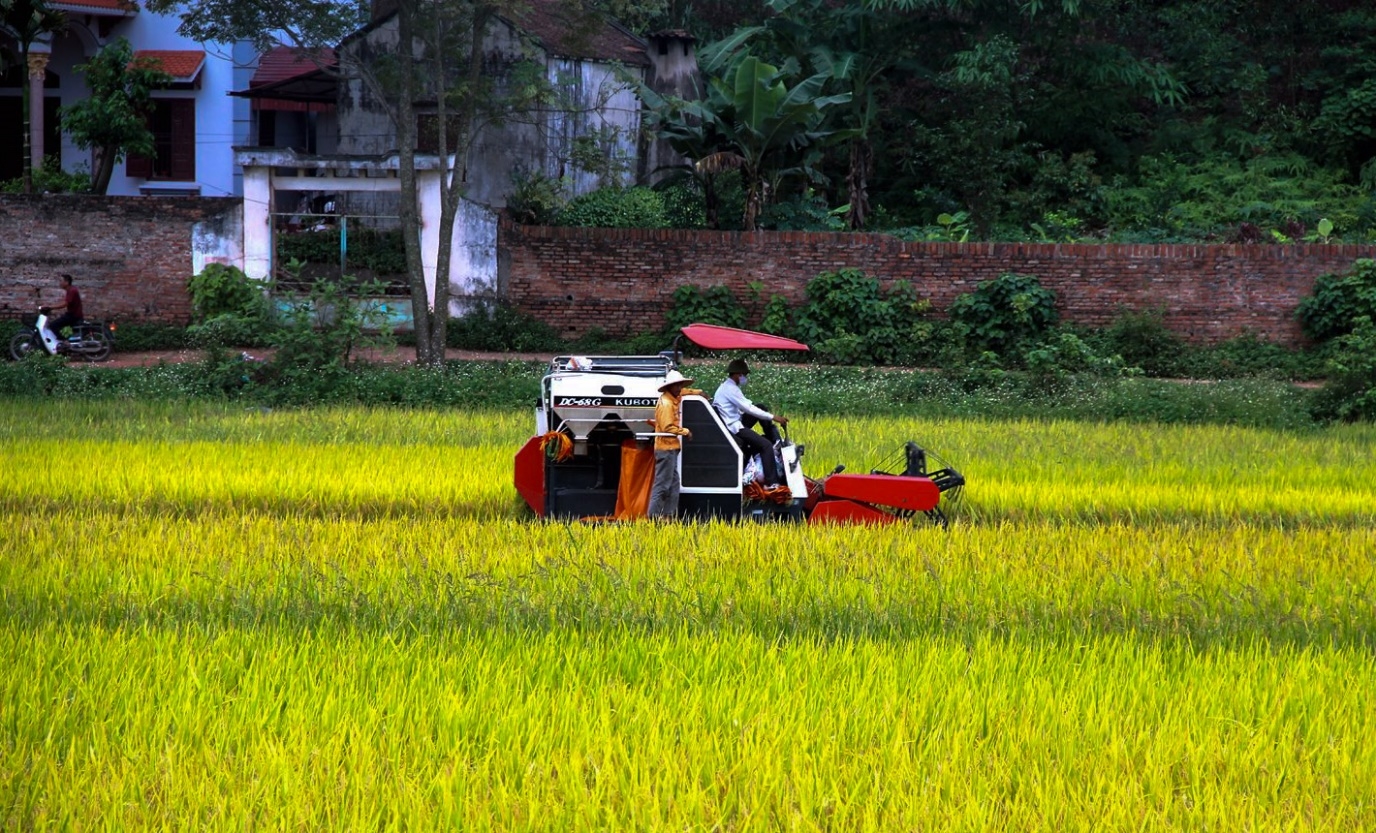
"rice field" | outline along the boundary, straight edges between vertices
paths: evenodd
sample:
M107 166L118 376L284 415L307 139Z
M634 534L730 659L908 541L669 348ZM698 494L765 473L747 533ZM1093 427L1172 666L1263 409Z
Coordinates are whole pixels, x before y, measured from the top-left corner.
M925 830L1376 830L1376 567L1376 428L1342 427L1311 433L1052 422L797 419L808 471L861 470L915 438L963 469L971 484L952 528L537 523L526 517L510 483L510 457L532 429L530 414L345 409L272 412L203 404L70 403L54 414L26 401L0 405L0 829Z

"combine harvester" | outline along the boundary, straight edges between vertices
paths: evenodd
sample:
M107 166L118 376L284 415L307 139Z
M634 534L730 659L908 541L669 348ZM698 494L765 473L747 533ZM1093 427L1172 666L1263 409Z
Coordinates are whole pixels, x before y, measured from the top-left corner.
M518 493L538 517L553 519L629 519L643 516L653 475L653 418L661 384L682 358L673 348L656 356L562 356L552 359L536 406L536 431L515 456L514 481ZM707 395L684 395L682 424L693 433L680 454L680 516L685 519L786 519L816 523L892 523L923 515L944 526L947 519L942 507L960 498L964 476L910 441L889 465L863 474L843 473L844 465L822 478L808 478L800 466L805 448L784 438L777 449L787 485L768 489L747 478L748 462ZM807 346L791 339L726 327L694 323L682 329L683 337L708 350L808 350Z

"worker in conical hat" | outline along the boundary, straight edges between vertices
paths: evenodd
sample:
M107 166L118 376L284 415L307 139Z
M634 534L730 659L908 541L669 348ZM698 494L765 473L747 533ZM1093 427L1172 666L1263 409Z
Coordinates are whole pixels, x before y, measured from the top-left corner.
M692 431L682 426L682 396L688 393L698 394L702 391L686 387L694 380L683 376L678 370L670 370L659 388L661 395L656 407L654 423L655 431L655 465L648 514L652 518L672 518L677 517L680 491L679 462L683 440L691 439Z

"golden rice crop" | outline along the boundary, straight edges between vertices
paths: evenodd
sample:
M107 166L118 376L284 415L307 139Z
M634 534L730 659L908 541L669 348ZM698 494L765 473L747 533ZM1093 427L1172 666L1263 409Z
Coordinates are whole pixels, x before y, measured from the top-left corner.
M969 475L968 504L952 528L537 523L524 515L510 485L510 456L530 432L528 415L338 409L273 413L220 406L79 405L57 424L0 404L0 828L636 829L768 830L1365 829L1376 815L1376 723L1369 705L1376 617L1371 428L1291 434L1233 429L972 421L818 420L792 426L818 473L841 461L858 471L918 438Z
M6 445L0 496L11 505L60 507L72 492L87 506L157 506L169 511L248 510L379 515L415 513L479 517L512 516L519 508L510 485L510 455L531 433L529 414L396 412L359 409L276 412L195 406L187 413L166 406L130 408L130 419L117 419L118 406L87 405L71 418L44 425L10 405L0 437ZM1238 522L1371 526L1376 516L1376 461L1369 452L1376 430L1351 427L1307 434L1209 426L1169 428L1060 422L830 418L811 421L794 432L808 447L804 470L821 475L840 462L859 472L896 454L907 439L916 439L955 464L969 477L967 516L986 523L1001 520ZM24 473L47 470L59 458L83 461L68 476L81 482L60 487Z
M6 675L5 827L415 828L480 830L733 829L1363 829L1372 813L1373 719L1367 698L1376 678L1366 652L1350 647L1302 650L1258 644L1204 652L1127 636L1081 643L985 637L967 641L937 634L921 640L778 640L742 631L722 634L488 630L390 638L346 627L286 634L261 629L197 630L70 628L57 623L5 635L13 673Z

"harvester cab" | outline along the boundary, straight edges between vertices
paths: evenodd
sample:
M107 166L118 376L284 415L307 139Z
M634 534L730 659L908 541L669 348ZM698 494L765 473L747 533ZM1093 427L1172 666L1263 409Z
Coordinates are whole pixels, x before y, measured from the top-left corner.
M653 420L661 383L682 361L678 349L671 349L654 356L556 356L550 362L535 409L535 432L515 456L514 481L518 493L536 515L545 518L600 518L625 520L643 515L653 471ZM682 399L682 424L693 433L680 455L680 515L687 519L786 519L813 522L892 523L921 513L945 525L942 504L959 498L965 479L948 465L929 471L929 452L909 442L894 465L879 467L866 474L843 474L840 469L815 480L803 474L803 447L785 438L775 446L785 483L767 488L752 475L756 472L706 394L686 394ZM715 325L695 324L682 328L683 338L710 350L808 350L806 345L790 339Z

